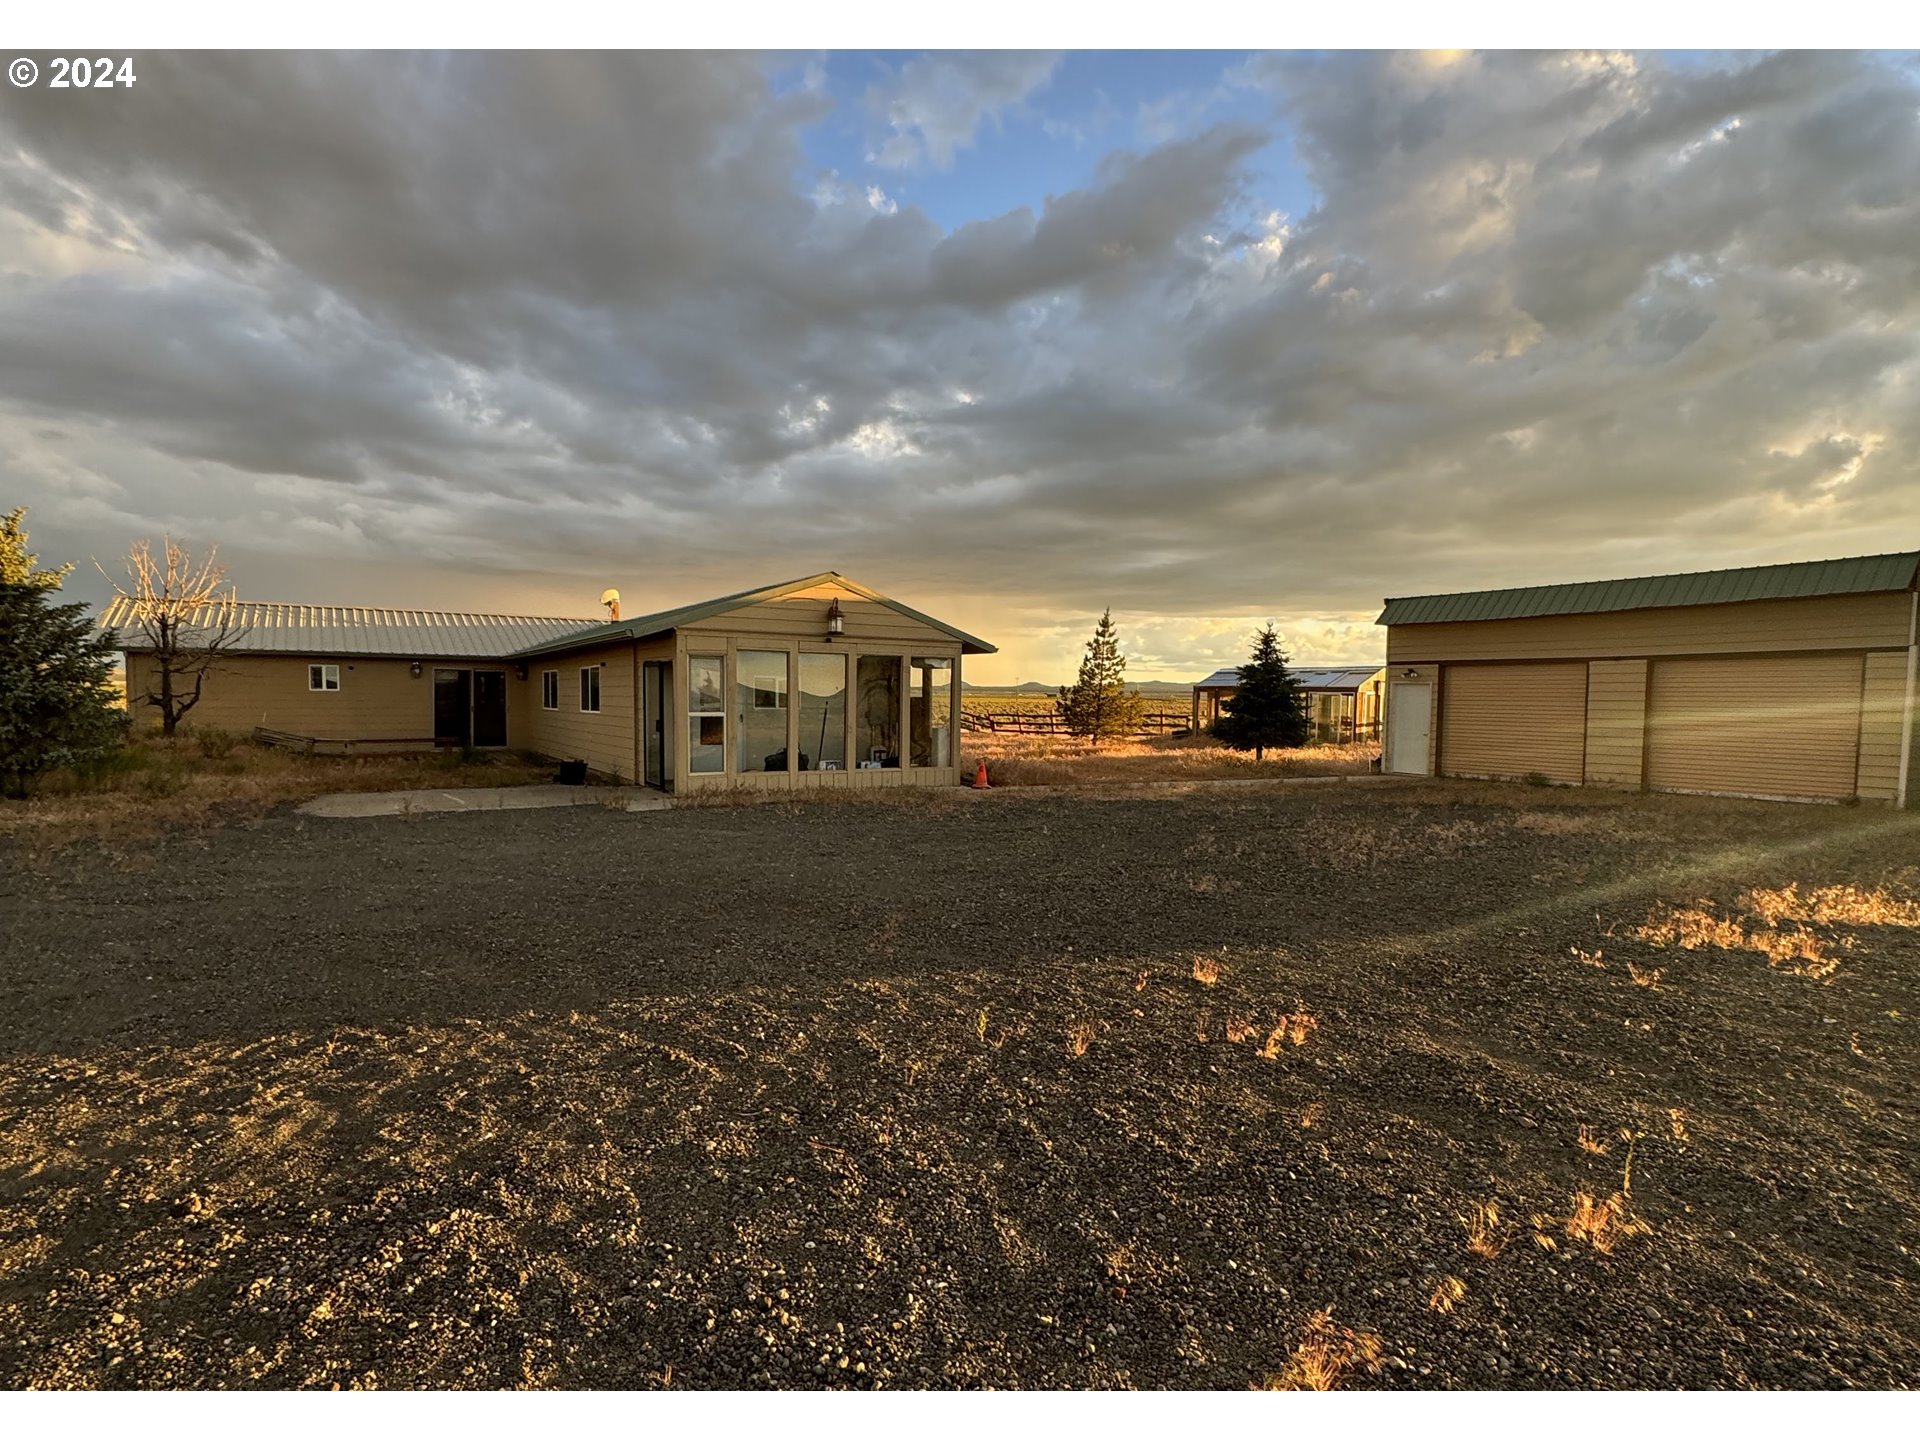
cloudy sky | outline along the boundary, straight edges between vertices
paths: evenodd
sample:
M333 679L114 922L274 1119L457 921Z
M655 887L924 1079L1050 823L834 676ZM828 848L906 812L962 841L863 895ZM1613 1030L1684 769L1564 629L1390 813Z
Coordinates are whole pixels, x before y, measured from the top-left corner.
M1366 660L1382 649L1371 622L1382 596L1868 552L1920 545L1920 65L1901 55L1236 54L230 56L140 53L131 90L0 89L0 510L22 502L43 559L108 559L143 534L217 542L246 597L587 615L610 583L635 611L834 567L1001 644L1003 655L969 668L974 680L1064 679L1099 609L1113 607L1137 677L1190 679L1241 656L1250 626L1274 618L1300 660Z

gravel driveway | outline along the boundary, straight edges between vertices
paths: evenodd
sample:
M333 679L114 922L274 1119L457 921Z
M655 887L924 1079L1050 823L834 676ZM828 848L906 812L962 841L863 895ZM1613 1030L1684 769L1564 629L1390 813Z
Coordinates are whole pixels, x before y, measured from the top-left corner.
M0 1373L8 1386L1197 1386L1239 1388L1311 1372L1317 1355L1345 1387L1893 1386L1920 1374L1920 1066L1917 1061L1920 827L1888 812L1446 784L1165 799L975 797L626 814L585 809L356 821L279 818L130 851L0 858Z

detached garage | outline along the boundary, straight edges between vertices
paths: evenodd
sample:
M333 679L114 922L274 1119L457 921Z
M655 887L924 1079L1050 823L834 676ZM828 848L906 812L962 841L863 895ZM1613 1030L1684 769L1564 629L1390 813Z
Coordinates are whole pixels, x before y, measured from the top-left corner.
M1385 768L1395 773L1512 778L1795 799L1865 799L1905 804L1918 778L1913 764L1920 553L1902 554L1676 575L1387 600L1380 622L1388 627Z

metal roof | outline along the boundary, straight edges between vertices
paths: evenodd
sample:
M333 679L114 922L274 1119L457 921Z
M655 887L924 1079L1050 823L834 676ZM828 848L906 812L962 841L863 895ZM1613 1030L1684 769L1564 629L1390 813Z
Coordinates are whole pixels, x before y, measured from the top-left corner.
M1359 666L1355 667L1316 668L1289 667L1290 674L1300 680L1303 690L1358 690L1381 672L1381 666ZM1235 688L1239 685L1238 667L1226 667L1215 672L1196 684L1195 688Z
M772 599L819 584L834 582L854 593L960 639L964 653L996 653L997 647L858 584L837 572L830 571L643 616L596 624L577 633L532 642L515 656L530 656L613 641L647 638L754 603Z
M1658 576L1388 599L1376 623L1387 625L1524 618L1904 590L1912 588L1920 569L1920 551Z
M237 601L201 607L187 616L187 624L201 628L218 626L225 617L242 633L229 647L236 652L293 654L498 659L524 648L593 626L592 620L400 609ZM147 648L134 625L134 602L124 595L111 602L101 616L100 628L119 630L123 648L139 651Z

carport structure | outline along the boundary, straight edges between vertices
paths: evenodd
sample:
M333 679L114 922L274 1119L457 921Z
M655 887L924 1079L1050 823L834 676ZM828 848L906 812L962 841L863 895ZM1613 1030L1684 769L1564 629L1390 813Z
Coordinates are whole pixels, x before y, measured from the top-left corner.
M1396 773L1516 778L1766 797L1908 803L1914 786L1914 717L1920 614L1920 551L1641 578L1388 599L1378 622L1388 627L1385 768Z

